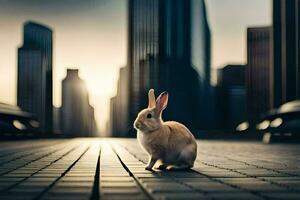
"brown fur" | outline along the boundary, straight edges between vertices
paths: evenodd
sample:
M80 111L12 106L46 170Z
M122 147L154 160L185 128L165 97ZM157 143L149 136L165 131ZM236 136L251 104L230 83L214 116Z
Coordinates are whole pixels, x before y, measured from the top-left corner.
M151 169L158 160L162 161L164 168L168 166L173 165L178 168L188 168L192 167L197 155L197 145L194 137L187 127L184 126L184 125L174 121L170 121L164 122L161 118L162 110L167 106L168 96L161 96L168 94L163 94L159 96L155 104L152 102L155 98L154 97L154 91L149 90L149 107L140 112L134 124L134 125L138 132L137 137L141 145L150 156L149 162L146 169ZM146 117L149 114L151 114L151 118ZM155 107L151 107L151 105L155 105Z

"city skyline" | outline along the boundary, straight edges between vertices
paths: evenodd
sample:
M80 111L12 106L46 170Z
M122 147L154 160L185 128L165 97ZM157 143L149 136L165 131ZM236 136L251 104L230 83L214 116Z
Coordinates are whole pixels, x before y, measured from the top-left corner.
M300 0L0 0L0 200L19 199L85 199L89 200L110 199L257 199L300 199L300 49Z
M22 23L28 18L32 18L36 21L53 27L55 37L54 38L54 106L60 106L60 82L65 76L64 70L71 67L80 68L82 78L86 80L91 94L91 103L95 106L98 124L102 130L108 117L109 106L109 97L113 96L116 91L118 69L126 64L126 19L122 19L122 15L126 16L126 6L124 1L100 1L103 3L97 3L98 1L88 1L91 2L97 2L93 4L97 9L86 6L82 10L91 12L88 17L83 14L84 21L78 21L78 24L73 27L69 24L66 29L63 27L64 23L59 24L55 16L50 17L53 10L59 11L58 16L62 16L69 22L76 21L80 15L67 15L62 13L60 8L54 6L49 9L50 11L46 13L46 17L42 17L40 11L32 15L28 14L28 10L31 10L29 5L13 3L5 7L18 9L23 8L24 16L17 16L4 22L0 20L0 25L3 25L8 31L2 31L4 38L9 37L8 30L13 32L12 36L6 41L0 41L4 44L0 50L5 57L0 65L0 72L3 73L7 66L10 68L7 76L1 76L0 89L6 94L0 96L0 101L13 104L16 104L16 92L14 87L16 78L16 69L11 69L16 67L15 51L20 45L22 27ZM230 57L226 60L216 62L216 46L220 33L216 27L216 23L222 14L217 15L212 13L226 5L216 5L216 1L207 1L208 13L208 18L212 31L213 48L212 55L212 67L216 68L219 63L234 62L247 61L242 56L238 55L235 60L230 60ZM105 18L99 21L99 26L115 31L111 32L107 30L98 30L89 36L88 32L93 32L93 23L100 18L101 12L105 8L109 10L104 14L111 16L117 17L118 25L112 25L105 23ZM119 41L118 46L110 45L104 41L99 41L103 36L108 38L111 43L112 37L108 37L111 33L117 33L113 39ZM110 85L106 91L102 91L103 87L98 89L92 85L100 86L101 84ZM86 29L90 31L74 34L75 28ZM6 12L0 11L3 20L9 14L7 12L15 9L8 9ZM75 39L90 37L94 38L81 43ZM240 4L239 1L228 0L229 4ZM96 17L92 24L86 23L92 17ZM239 40L246 38L246 35L239 33ZM257 2L252 3L261 9L262 5ZM263 25L269 20L264 18L260 23ZM95 33L101 33L95 42ZM270 4L270 1L266 0L263 5ZM112 59L106 59L116 55L120 55ZM12 90L6 91L2 90L8 87ZM109 11L114 11L113 14L109 15ZM89 51L93 55L86 55ZM246 47L246 42L245 43L240 45ZM250 19L251 15L244 18ZM104 49L109 46L112 49ZM79 52L83 55L78 57ZM32 6L37 10L37 6ZM245 28L249 24L244 24ZM94 47L98 45L98 49ZM6 8L1 5L1 8ZM11 45L9 48L8 43ZM102 64L99 60L103 61ZM9 52L4 50L10 50Z

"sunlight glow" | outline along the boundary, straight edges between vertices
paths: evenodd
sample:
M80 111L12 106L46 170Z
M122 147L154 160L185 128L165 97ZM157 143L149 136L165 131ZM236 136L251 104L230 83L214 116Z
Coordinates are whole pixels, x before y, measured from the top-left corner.
M106 76L96 75L90 75L89 78L87 78L85 79L88 90L90 95L93 96L112 96L114 93L116 86L116 84L115 77L110 74L111 75Z

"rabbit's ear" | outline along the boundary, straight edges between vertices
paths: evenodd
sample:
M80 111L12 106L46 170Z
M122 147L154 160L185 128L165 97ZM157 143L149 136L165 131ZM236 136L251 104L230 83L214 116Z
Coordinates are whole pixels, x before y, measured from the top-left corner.
M160 94L156 101L156 106L157 110L159 113L163 111L167 106L168 100L168 93L166 92L164 92Z
M155 107L156 103L155 102L155 98L154 89L150 89L148 93L148 108L152 108Z

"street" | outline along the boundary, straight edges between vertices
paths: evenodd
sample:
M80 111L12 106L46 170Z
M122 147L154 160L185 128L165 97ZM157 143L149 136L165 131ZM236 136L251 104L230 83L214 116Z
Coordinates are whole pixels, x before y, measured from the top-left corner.
M136 139L76 138L78 139L56 139L0 142L0 200L11 199L105 199L300 199L300 151L299 144L276 144L266 145L259 142L229 141L218 141L198 140L198 155L194 168L188 171L159 171L151 172L144 169L147 162L148 156L140 147Z

